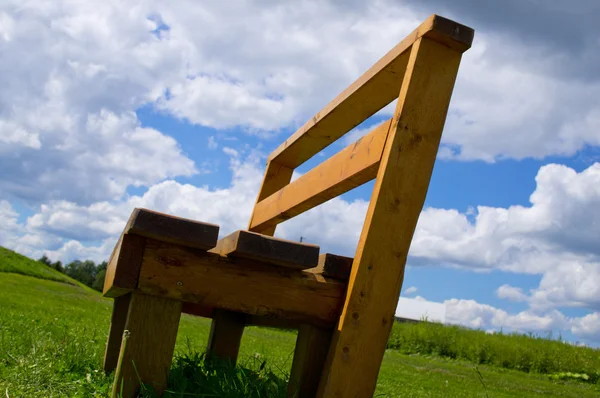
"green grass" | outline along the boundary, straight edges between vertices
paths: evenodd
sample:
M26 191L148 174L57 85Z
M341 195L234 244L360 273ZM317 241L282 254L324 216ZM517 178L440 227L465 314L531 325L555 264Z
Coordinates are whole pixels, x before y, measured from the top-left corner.
M0 272L5 272L14 273L31 276L42 279L56 281L76 285L83 285L66 275L43 264L5 248L0 247Z
M600 350L575 346L556 340L519 334L488 334L483 331L469 329L462 327L428 323L414 324L395 324L388 342L388 347L406 354L432 355L454 359L462 359L477 364L486 364L526 372L546 374L557 374L569 372L587 375L588 382L598 382L600 378Z
M112 382L112 375L104 375L100 368L109 325L112 302L91 289L17 274L0 272L0 395L10 397L108 397ZM429 325L395 325L390 345L399 343L398 336L405 336L401 351L392 348L386 352L378 380L376 397L418 397L437 396L460 397L595 397L600 395L600 384L570 380L553 380L547 375L502 368L493 361L478 364L457 353L453 359L439 349L441 339L450 339L457 352L467 352L469 338L475 347L497 338L507 346L541 344L539 350L543 351L548 341L510 340L511 336L490 336L483 333L465 336L464 342L459 341L467 330L449 328L445 331L435 329L425 330ZM240 355L240 366L236 368L222 364L205 364L202 356L208 337L210 320L184 315L181 322L167 393L168 397L284 397L296 336L295 332L251 327L244 333ZM589 366L597 366L599 352L572 347L574 353L557 351L556 355L574 355L580 352L585 359L594 353L595 361ZM411 350L430 354L409 354ZM152 392L146 391L143 396L152 397ZM425 341L435 341L425 346Z

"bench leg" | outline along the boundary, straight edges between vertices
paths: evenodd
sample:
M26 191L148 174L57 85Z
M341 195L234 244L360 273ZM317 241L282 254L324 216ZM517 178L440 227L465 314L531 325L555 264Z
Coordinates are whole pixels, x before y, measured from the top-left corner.
M159 395L164 391L173 356L181 312L182 302L147 295L134 291L131 298L117 368L113 385L112 397L132 398L137 396L140 386L140 382L151 385Z
M222 309L215 309L213 315L209 339L206 354L208 360L216 357L224 360L228 360L234 364L237 362L237 359L246 319L245 314Z
M131 298L131 294L128 294L115 298L113 304L113 308L111 321L105 353L104 359L103 368L106 373L110 373L116 368L120 352L123 333L125 329L125 325L130 302Z
M287 394L289 398L314 398L316 395L331 341L332 334L332 330L328 329L322 329L309 325L301 325L298 331L298 334Z

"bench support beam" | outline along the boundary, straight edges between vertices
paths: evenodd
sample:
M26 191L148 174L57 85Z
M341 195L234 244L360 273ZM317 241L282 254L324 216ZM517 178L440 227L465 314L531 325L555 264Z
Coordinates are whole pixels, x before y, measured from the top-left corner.
M321 380L318 397L371 397L374 393L378 374L387 343L403 281L405 264L416 225L425 200L443 129L462 53L423 36L413 45L392 123L352 267L345 304L329 351L326 370Z

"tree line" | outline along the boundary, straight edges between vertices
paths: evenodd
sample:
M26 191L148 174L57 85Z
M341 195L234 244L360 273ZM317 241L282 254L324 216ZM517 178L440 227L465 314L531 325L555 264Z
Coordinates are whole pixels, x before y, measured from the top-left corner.
M90 260L81 261L79 260L75 260L65 265L63 265L61 261L52 262L45 254L38 261L53 269L65 274L70 277L98 291L102 291L107 267L108 263L105 261L101 263L97 264Z

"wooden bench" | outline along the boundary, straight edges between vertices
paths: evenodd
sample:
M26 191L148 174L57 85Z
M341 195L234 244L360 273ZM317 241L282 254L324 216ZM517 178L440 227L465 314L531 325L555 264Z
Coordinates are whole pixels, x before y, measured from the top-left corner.
M470 47L474 33L472 29L433 14L279 147L268 158L265 174L247 231L238 231L218 241L219 226L136 208L112 254L107 271L104 295L115 299L104 365L106 372L116 370L112 396L135 397L140 381L153 385L159 393L164 390L172 358L181 312L213 318L206 356L236 360L244 327L251 324L299 329L289 384L290 397L372 397L397 305L410 243L425 199L462 54ZM319 246L273 238L276 225L372 180L376 181L354 258L319 253ZM293 170L395 99L399 99L393 117L291 183Z

